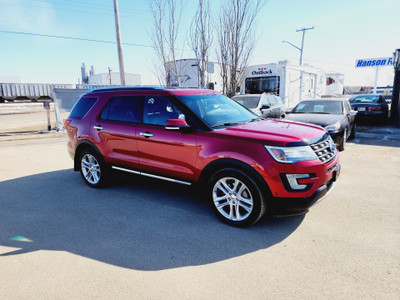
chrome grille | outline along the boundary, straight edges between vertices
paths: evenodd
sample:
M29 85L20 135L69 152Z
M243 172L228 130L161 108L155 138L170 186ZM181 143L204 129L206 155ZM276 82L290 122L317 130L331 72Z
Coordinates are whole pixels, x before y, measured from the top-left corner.
M331 137L328 137L327 139L319 143L313 144L312 143L311 147L318 157L323 163L328 163L336 156L337 150L335 145Z

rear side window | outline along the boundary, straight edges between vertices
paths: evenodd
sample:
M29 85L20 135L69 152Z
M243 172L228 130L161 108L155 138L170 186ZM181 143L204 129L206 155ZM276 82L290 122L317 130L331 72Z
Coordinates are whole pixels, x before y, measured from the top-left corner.
M139 112L139 105L144 97L130 96L122 96L120 97L115 97L110 99L107 104L104 108L100 116L102 120L118 121L125 122L130 122L137 123L141 121L139 119L141 115Z
M97 98L90 98L82 97L84 98L80 98L73 108L71 112L70 117L74 117L81 118L87 114L88 112L93 106L97 100Z

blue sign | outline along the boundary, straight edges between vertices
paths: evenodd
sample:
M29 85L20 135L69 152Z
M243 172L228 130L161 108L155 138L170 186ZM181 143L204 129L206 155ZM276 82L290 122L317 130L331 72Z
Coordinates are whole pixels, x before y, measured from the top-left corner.
M391 57L388 57L384 58L378 58L360 59L356 60L356 64L355 66L356 68L367 67L371 67L388 66L392 66L393 64L393 58Z

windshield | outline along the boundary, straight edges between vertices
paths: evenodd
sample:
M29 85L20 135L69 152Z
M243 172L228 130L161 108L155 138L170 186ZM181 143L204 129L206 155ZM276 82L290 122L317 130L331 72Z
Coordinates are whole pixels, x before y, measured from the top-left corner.
M351 104L352 103L378 103L379 97L380 96L372 95L360 95L362 96L357 96L349 100Z
M292 113L301 113L322 114L341 114L343 113L342 102L340 101L304 101L300 103L293 109Z
M196 95L178 96L179 99L187 106L201 119L210 127L226 127L245 123L257 119L257 116L242 106L231 99L219 94L208 94L204 95Z
M247 108L251 109L253 108L257 108L258 105L260 100L260 99L259 95L258 97L233 97L232 99L239 103Z
M266 77L260 77L246 78L245 81L245 93L248 94L261 94L265 92L268 93L272 93L279 96L279 76L270 76Z

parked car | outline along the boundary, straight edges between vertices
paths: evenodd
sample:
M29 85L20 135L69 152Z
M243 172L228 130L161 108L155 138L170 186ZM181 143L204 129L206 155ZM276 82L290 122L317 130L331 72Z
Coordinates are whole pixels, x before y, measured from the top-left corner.
M301 214L324 197L333 186L340 172L339 155L330 136L320 127L273 119L261 120L254 114L234 101L212 90L184 89L169 89L142 87L100 89L91 91L82 96L64 123L68 136L68 151L74 162L74 170L79 171L88 186L96 188L105 186L113 169L187 185L199 184L217 216L226 223L236 226L246 226L254 223L265 214Z
M232 99L244 106L256 114L263 118L268 118L266 117L275 118L280 118L284 117L285 112L285 108L283 103L279 96L270 94L264 93L262 94L247 94L234 96Z
M383 123L387 121L389 116L389 108L388 104L391 100L386 101L382 95L376 94L366 94L364 95L358 95L354 96L349 100L354 110L358 112L357 115L357 122L362 121L372 122L374 123L379 122Z
M306 100L299 103L291 112L287 112L286 119L319 125L324 128L330 135L340 151L344 151L347 139L355 138L355 134L356 126L355 119L357 112L353 111L349 101L345 99L330 99L326 98L324 99Z

